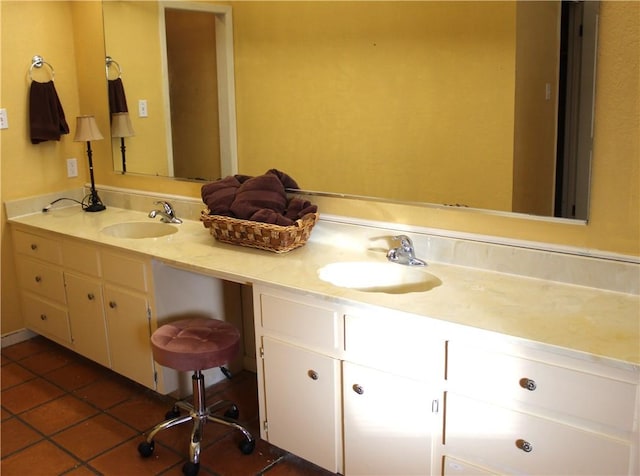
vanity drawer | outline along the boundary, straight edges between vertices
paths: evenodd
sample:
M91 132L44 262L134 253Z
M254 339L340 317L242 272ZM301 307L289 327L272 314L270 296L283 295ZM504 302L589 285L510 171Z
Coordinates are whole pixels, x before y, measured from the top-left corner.
M383 315L374 314L360 315L349 313L345 314L345 348L347 360L362 363L367 366L409 377L421 379L442 379L444 375L445 345L444 339L438 339L425 318L386 311Z
M459 392L499 404L506 405L513 400L526 404L614 427L626 431L633 431L633 418L629 417L635 413L636 385L631 383L528 359L476 349L463 348L458 342L448 342L447 376L450 386Z
M64 280L62 269L43 262L23 257L18 257L18 270L20 286L23 290L28 290L41 296L58 302L66 305Z
M65 268L96 277L100 277L101 273L100 260L98 249L94 246L85 244L77 241L65 240L62 243L62 255Z
M35 234L29 233L19 230L15 230L13 236L15 249L18 253L49 262L55 264L62 264L62 256L60 242L50 238L46 238Z
M101 263L104 279L113 283L119 286L123 286L144 292L148 291L148 283L145 262L132 256L102 251L101 254Z
M259 300L262 328L274 331L281 336L286 336L300 344L316 348L340 350L342 345L339 322L340 318L339 313L334 309L310 303L298 301L293 299L260 293Z
M630 443L521 412L512 411L448 392L446 398L446 426L444 438L446 452L483 465L488 465L508 474L563 475L628 475L631 447Z
M23 300L25 326L39 333L70 344L71 340L68 317L67 313L65 309L54 304L37 298L31 295L25 294Z

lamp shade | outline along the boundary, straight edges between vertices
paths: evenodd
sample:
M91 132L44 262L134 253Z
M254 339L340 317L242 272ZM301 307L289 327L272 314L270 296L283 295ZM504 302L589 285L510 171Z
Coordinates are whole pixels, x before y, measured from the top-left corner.
M99 130L94 116L78 116L76 124L76 133L73 141L81 141L83 142L103 139L103 137Z
M115 138L131 137L135 135L130 118L129 113L127 112L120 112L112 114L111 131L111 136Z

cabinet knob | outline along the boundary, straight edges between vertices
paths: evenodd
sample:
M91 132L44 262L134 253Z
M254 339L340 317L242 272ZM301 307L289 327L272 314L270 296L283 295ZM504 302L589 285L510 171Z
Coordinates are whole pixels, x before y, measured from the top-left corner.
M362 386L358 384L354 384L352 387L353 391L360 395L364 394L364 390Z
M109 306L111 309L115 309L117 307L117 303L115 301L111 301L109 302Z
M307 373L309 377L313 380L318 380L319 377L317 372L313 370L309 370Z
M30 246L31 250L35 251L35 249L36 251L38 247L37 244L33 243Z
M94 301L95 297L93 293L88 293L87 296L88 300L92 301L93 299Z
M523 439L519 439L517 440L516 441L516 447L527 453L531 452L533 449L533 447L531 443Z
M47 318L46 314L42 314L41 313L40 318L42 321L46 321L47 319Z
M38 275L36 275L35 278L35 282L40 283L42 281L42 277Z
M521 379L520 379L519 383L521 387L527 390L532 391L536 390L537 386L536 382L533 380L527 378L523 378Z

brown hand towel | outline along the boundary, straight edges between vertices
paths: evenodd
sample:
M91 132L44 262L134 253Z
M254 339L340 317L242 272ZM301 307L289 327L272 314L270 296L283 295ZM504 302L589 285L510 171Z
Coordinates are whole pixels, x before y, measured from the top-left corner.
M56 90L53 81L43 83L32 81L30 86L29 99L29 111L30 133L31 143L36 144L50 140L60 141L61 135L69 133L69 127L66 121L65 115Z
M232 212L237 218L244 219L249 219L258 211L262 209L268 209L280 214L284 212L287 203L287 199L283 184L277 176L273 174L267 173L266 174L246 180L238 189L234 200L230 208Z
M112 80L108 80L108 94L110 114L118 113L123 112L128 112L128 108L123 83L120 77Z

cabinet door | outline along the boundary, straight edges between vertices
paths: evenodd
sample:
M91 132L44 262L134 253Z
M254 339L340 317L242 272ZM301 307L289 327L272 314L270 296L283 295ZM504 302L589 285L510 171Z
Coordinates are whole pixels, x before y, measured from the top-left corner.
M267 437L269 442L333 472L338 472L340 449L339 429L340 413L339 361L268 337L263 338L265 400L267 425Z
M373 476L377 475L420 476L431 474L431 432L435 408L427 383L395 375L347 362L343 363L343 377L345 474L349 476Z
M109 339L109 347L112 369L121 374L150 388L155 389L154 366L150 342L150 328L146 295L127 291L110 285L105 285L104 289L105 307L107 319L107 328Z
M102 287L99 281L71 274L65 273L65 282L67 291L68 309L74 350L83 355L109 368L110 363L107 334L103 303Z

